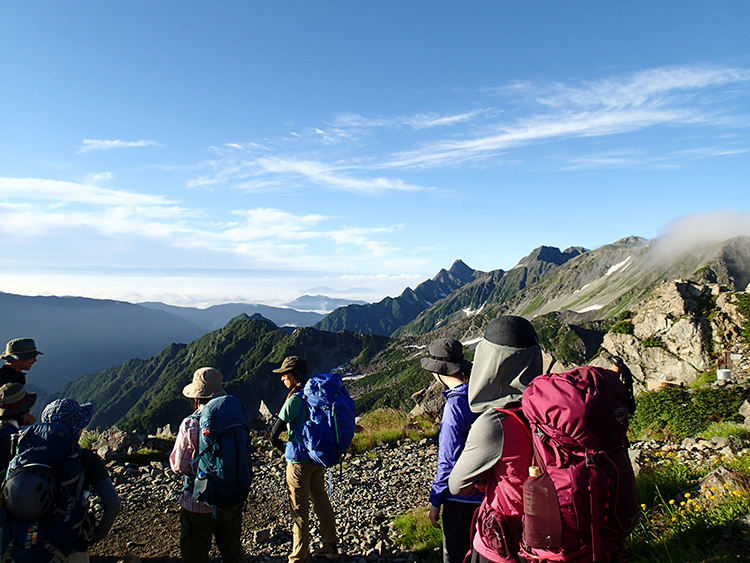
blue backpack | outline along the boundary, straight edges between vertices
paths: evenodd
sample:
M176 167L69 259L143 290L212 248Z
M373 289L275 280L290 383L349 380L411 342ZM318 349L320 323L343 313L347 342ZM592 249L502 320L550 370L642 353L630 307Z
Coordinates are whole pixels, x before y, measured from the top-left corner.
M81 531L82 524L88 510L88 500L84 490L84 480L81 450L73 433L65 426L54 423L35 423L22 431L19 437L15 455L10 462L2 493L2 548L3 558L9 557L17 563L46 563L54 559L65 560L72 551Z
M212 399L206 404L199 415L190 415L200 421L199 453L193 462L195 476L186 476L186 489L190 490L195 499L216 508L223 508L244 502L249 492L252 476L251 448L248 421L244 407L238 398L230 395L226 395Z
M326 468L332 467L339 462L351 443L355 428L355 417L354 402L348 393L339 374L326 373L313 375L307 382L301 395L307 406L309 415L301 432L301 440L312 461Z

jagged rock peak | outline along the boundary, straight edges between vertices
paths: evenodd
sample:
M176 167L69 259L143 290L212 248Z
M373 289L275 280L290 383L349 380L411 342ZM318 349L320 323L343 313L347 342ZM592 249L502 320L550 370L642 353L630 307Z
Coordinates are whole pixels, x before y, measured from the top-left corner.
M581 253L578 249L579 248L569 249L562 253L558 247L540 246L533 251L526 257L519 262L519 265L529 266L532 262L546 262L561 265Z
M569 247L562 251L562 255L573 257L589 252L590 250L584 247L580 246L575 246L573 247Z
M229 326L236 322L251 320L256 320L265 322L270 324L273 326L277 325L257 312L250 316L246 313L242 313L232 318L227 322L225 326Z
M473 275L476 272L461 260L457 258L452 265L449 270L450 273L455 276L460 278L469 277Z
M636 236L628 236L620 239L612 244L615 246L642 246L648 244L649 240L642 237Z

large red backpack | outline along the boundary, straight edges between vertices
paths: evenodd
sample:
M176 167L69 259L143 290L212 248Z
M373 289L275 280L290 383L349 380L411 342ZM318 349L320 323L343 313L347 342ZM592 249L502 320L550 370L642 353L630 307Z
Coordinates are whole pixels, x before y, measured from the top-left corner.
M623 544L635 526L638 514L635 479L627 450L627 435L629 410L634 405L617 373L604 368L585 366L568 372L538 376L524 392L522 403L523 417L511 410L502 411L529 426L534 448L534 465L539 466L556 491L562 530L560 547L553 549L533 549L521 542L519 557L527 562L613 562L618 557Z
M542 375L534 379L523 394L522 409L532 431L536 462L551 479L556 488L562 524L562 539L560 550L522 549L521 555L529 561L612 562L636 524L638 513L635 478L627 450L628 444L627 436L629 409L628 393L616 372L603 368L586 366L563 373Z

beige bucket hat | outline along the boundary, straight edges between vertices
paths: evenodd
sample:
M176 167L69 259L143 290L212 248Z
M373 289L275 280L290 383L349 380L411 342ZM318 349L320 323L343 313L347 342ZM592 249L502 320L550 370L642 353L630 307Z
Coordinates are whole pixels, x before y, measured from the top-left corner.
M219 370L209 367L204 367L195 371L192 382L183 388L183 395L188 398L212 398L222 396L227 394L222 386L223 376Z

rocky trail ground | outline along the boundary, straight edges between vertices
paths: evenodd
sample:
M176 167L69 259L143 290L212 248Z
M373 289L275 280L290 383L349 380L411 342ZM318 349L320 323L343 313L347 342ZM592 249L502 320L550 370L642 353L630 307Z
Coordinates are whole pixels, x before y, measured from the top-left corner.
M415 508L427 510L429 488L434 475L437 455L437 441L425 439L418 443L406 441L400 444L380 445L367 453L347 456L340 477L338 468L331 471L332 502L336 515L343 563L418 562L424 558L401 548L397 532L392 527L392 519ZM91 548L92 563L138 562L171 563L179 562L179 511L176 499L183 482L159 460L141 467L112 460L109 469L123 502L123 508L108 538ZM281 453L266 450L257 453L254 463L254 483L244 512L243 541L248 561L252 563L284 563L291 546L291 529L284 478L285 462ZM710 488L747 488L749 484L724 468L724 462L737 456L750 454L750 441L735 438L691 439L678 443L651 440L631 443L630 456L636 473L645 465L668 463L707 468L711 472L691 489L698 496ZM735 526L727 530L727 539L741 558L750 553L750 514L735 521ZM312 548L317 547L317 519L311 510ZM217 562L221 557L215 548L210 555Z
M415 507L427 507L429 489L436 465L437 447L435 440L388 446L382 445L365 454L347 457L339 479L339 468L331 470L332 503L336 513L341 549L344 561L417 561L419 556L399 550L397 536L391 525L393 518ZM142 467L112 462L109 469L123 502L123 508L109 536L90 550L93 563L107 563L122 560L128 553L150 563L179 561L179 508L175 501L183 483L160 461ZM243 543L249 562L284 562L291 546L291 525L284 479L285 463L281 454L267 451L258 453L255 460L253 487L244 512ZM318 539L316 517L311 509L312 541ZM214 547L211 556L220 559L218 551Z

